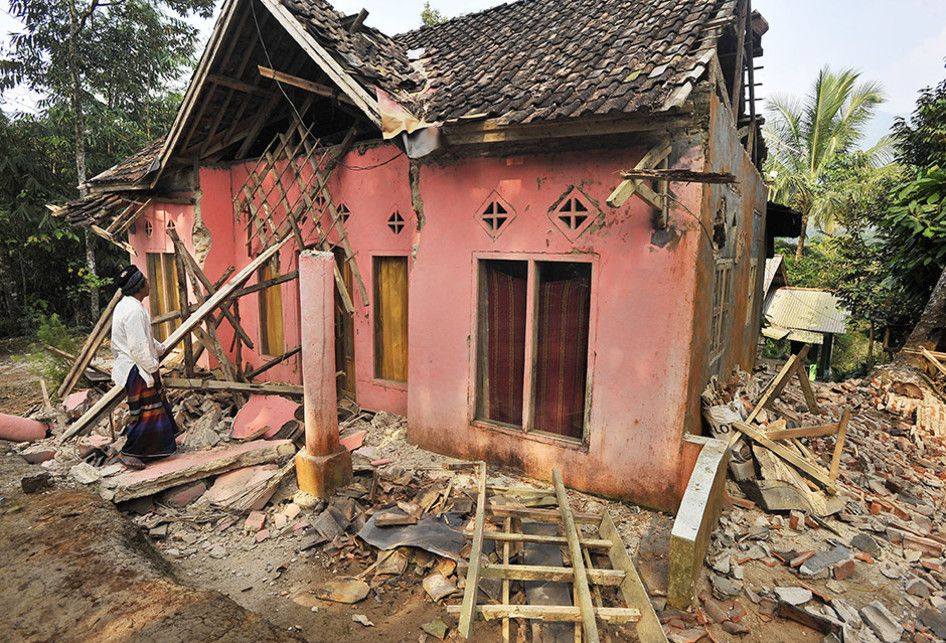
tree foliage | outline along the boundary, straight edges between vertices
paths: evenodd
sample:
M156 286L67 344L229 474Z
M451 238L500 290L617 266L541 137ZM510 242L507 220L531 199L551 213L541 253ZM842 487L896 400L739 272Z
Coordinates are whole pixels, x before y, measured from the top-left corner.
M809 94L803 99L776 96L768 101L768 117L764 132L769 152L765 170L769 182L771 199L798 209L802 214L802 231L797 243L796 256L801 257L804 247L808 222L812 218L819 227L830 227L839 215L838 201L830 186L831 168L862 141L864 128L884 99L880 85L872 82L859 82L859 74L852 70L833 72L825 66L820 72ZM888 140L882 140L862 154L873 166L882 165L889 147Z
M22 29L10 37L9 45L0 52L0 90L24 85L40 95L39 115L16 114L0 116L0 268L0 335L35 329L37 316L56 313L70 325L89 317L78 315L81 294L95 291L101 280L88 271L80 232L51 217L45 204L76 199L86 165L93 176L134 152L168 130L179 101L183 75L191 64L197 40L197 30L183 18L193 11L209 16L214 0L10 0L10 13L22 22ZM118 262L128 260L119 250L93 236L92 251L97 256L100 274L114 274Z
M429 0L426 0L424 4L421 14L422 23L427 26L432 26L440 24L446 21L446 18L443 13L436 9L431 7Z

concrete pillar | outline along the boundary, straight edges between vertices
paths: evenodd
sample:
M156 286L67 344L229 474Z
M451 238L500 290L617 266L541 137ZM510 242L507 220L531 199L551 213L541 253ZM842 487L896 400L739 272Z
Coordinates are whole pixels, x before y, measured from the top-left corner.
M303 377L305 436L305 448L296 455L296 471L299 488L318 497L329 497L336 489L349 483L352 477L352 466L350 454L339 442L336 389L334 338L334 256L331 252L305 251L299 256L299 276L301 327L301 356Z

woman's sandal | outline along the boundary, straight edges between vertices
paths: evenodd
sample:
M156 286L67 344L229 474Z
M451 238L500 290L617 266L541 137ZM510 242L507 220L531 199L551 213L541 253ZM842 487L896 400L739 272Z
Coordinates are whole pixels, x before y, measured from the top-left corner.
M145 463L141 459L131 456L122 454L118 456L119 461L127 468L133 470L141 470L146 468Z

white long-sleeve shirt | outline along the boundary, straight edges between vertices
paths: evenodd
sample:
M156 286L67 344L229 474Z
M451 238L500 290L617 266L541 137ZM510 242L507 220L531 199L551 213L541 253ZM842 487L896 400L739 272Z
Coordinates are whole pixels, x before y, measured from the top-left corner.
M111 348L113 355L112 379L115 384L125 387L131 368L137 365L141 377L149 387L154 385L153 373L157 372L160 364L159 354L164 351L164 345L153 338L150 315L139 300L130 296L124 296L117 305L112 315Z

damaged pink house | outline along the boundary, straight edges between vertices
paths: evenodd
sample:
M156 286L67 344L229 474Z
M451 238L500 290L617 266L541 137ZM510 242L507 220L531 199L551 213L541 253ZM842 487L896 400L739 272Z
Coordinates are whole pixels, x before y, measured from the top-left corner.
M227 319L219 324L220 345L242 379L301 383L300 321L322 295L296 280L302 249L332 250L336 255L335 351L338 391L367 409L407 415L409 441L436 452L512 467L542 479L558 466L568 486L672 510L680 501L699 448L685 436L701 433L700 394L711 376L754 365L766 240L766 191L758 169L765 154L755 104L753 70L767 23L737 0L606 0L594 3L521 0L393 37L364 24L365 14L344 16L322 0L227 0L168 135L87 182L88 195L58 213L123 247L152 280L151 310L161 337L180 323L182 305L173 235L177 235L212 283L247 265L291 218L294 238L248 284L239 302L240 335ZM200 358L207 368L220 362L206 351Z

